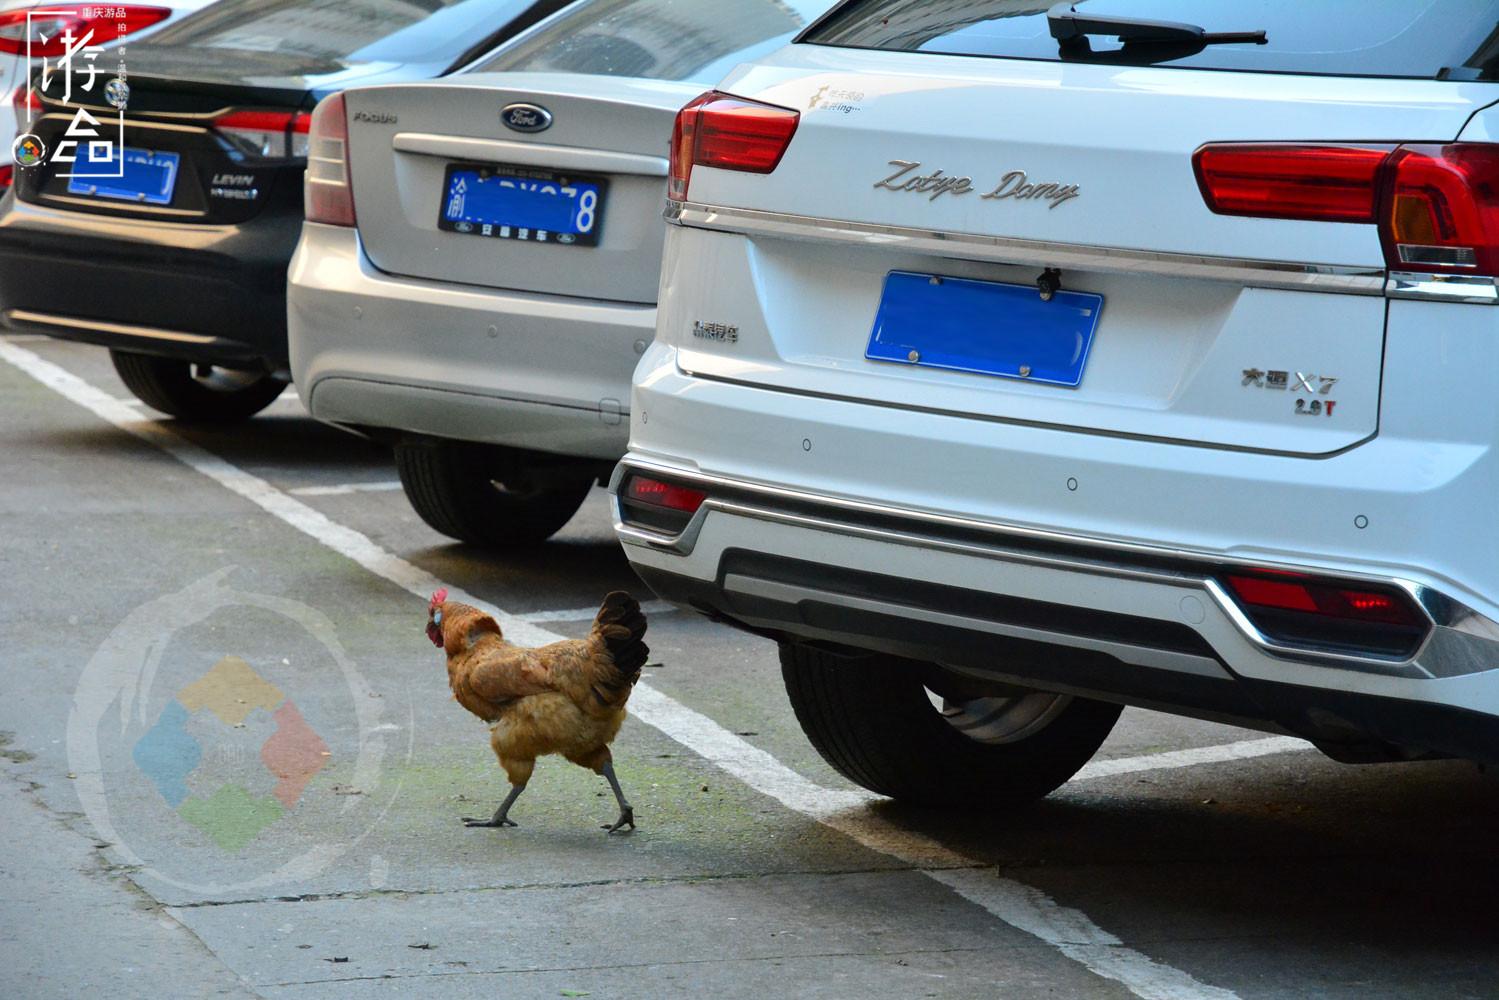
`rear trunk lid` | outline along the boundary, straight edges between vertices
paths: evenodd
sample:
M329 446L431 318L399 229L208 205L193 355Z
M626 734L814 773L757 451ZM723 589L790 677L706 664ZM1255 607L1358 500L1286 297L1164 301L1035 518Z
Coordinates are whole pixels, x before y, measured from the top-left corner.
M654 303L658 288L668 144L676 110L703 89L697 84L569 74L466 74L440 83L358 89L346 95L354 198L363 247L377 268L392 274L480 286L637 303ZM592 217L574 212L577 229L587 222L597 245L578 234L504 224L511 219L448 210L460 182L466 186L475 174L483 174L483 183L565 188L576 205L579 192L596 185L599 198ZM549 122L541 131L520 131L504 122L506 110L519 106L512 123L525 129ZM473 170L465 179L451 170Z
M696 167L682 218L690 224L741 231L749 238L717 249L754 274L755 288L672 288L672 322L685 334L698 321L743 327L737 343L679 334L682 366L698 374L805 393L1100 433L1294 454L1324 454L1354 445L1377 431L1384 316L1382 249L1375 225L1229 217L1208 211L1193 171L1193 151L1212 141L1451 141L1474 111L1499 97L1493 84L1347 78L1084 64L795 45L725 81L722 91L801 111L799 130L773 176ZM1035 286L1046 267L1059 268L1061 288L1103 297L1081 383L1067 387L919 365L919 343L910 359L870 360L866 355L888 275L895 272Z

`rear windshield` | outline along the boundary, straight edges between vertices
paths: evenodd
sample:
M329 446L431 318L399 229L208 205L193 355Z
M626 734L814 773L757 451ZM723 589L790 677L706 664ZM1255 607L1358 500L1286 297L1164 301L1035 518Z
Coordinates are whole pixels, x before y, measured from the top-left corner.
M1127 50L1107 34L1089 35L1086 49L1062 54L1048 27L1047 11L1056 4L1035 0L850 0L800 40L814 44L867 49L1055 61L1059 60L1260 72L1409 78L1494 79L1499 72L1499 0L1243 0L1203 4L1202 0L1079 0L1073 6L1081 15L1188 23L1212 32L1265 31L1266 44L1236 43L1201 46L1133 45Z
M700 80L714 83L738 63L756 58L783 44L833 4L826 2L797 2L793 0L580 0L535 33L475 67L474 71L544 71L681 81Z
M520 0L219 0L210 7L151 38L153 45L224 51L274 53L280 57L299 57L311 66L382 62L426 64L450 62L471 48L477 39L495 32L532 5Z

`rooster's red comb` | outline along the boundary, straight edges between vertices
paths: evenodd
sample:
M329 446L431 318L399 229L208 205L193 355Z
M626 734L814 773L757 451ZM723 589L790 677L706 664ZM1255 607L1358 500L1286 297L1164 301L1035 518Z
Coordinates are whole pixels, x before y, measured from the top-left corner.
M445 588L441 588L436 591L432 595L429 607L434 608L447 601L449 591Z

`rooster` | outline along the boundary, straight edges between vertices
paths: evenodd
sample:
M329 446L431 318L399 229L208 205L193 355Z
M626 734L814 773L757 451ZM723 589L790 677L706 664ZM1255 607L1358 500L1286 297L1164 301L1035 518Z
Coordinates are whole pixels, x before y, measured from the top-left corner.
M608 779L621 811L615 824L603 826L611 833L635 828L634 814L615 775L610 747L626 716L625 705L649 653L642 639L648 623L637 601L623 591L607 594L587 639L561 641L539 648L522 648L505 641L496 619L471 606L447 600L446 589L435 591L429 604L428 639L446 652L449 683L457 702L491 726L491 745L512 786L508 795L489 820L463 818L467 827L514 827L508 812L528 783L538 757L555 753Z

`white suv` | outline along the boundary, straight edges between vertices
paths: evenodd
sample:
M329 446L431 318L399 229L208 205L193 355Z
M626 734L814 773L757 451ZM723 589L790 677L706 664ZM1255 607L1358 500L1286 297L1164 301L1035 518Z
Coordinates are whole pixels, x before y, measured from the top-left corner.
M663 596L781 641L786 682L801 722L823 755L851 779L882 793L924 801L1010 802L1045 794L1083 765L1126 703L1302 735L1339 760L1366 761L1445 755L1499 762L1499 536L1490 523L1499 481L1499 108L1494 0L1272 0L1250 5L1103 0L1046 8L1005 0L847 0L778 54L741 69L678 117L658 335L635 374L630 452L613 477L618 532L638 573Z

